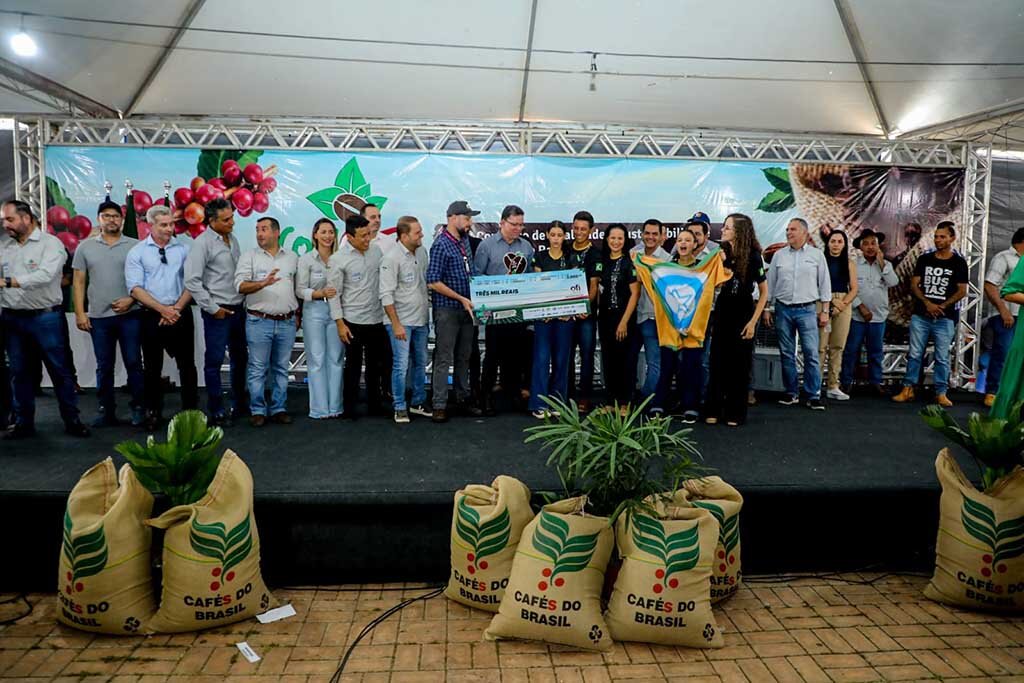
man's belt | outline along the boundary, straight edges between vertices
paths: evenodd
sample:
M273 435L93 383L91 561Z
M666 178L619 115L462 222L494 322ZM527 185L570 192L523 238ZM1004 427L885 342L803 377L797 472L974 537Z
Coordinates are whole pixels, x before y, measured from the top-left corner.
M59 304L50 307L38 309L25 309L3 308L3 314L13 317L20 317L24 318L37 316L52 312L59 312L63 310L63 306Z
M271 314L258 311L251 309L247 309L247 314L262 318L277 321L283 321L291 319L294 317L294 311L283 314Z

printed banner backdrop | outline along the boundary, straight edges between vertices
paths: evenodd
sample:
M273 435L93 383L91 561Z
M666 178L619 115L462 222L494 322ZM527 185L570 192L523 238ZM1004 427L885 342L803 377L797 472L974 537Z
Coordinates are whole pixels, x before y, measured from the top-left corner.
M464 199L481 212L474 226L477 234L495 232L502 207L514 203L525 209L526 235L544 249L543 229L552 219L570 223L575 212L584 208L596 216L598 235L608 223L624 222L638 241L643 221L654 216L668 224L669 248L681 223L698 210L713 219L712 239L717 239L724 216L737 211L752 216L760 242L768 254L785 243L785 225L792 216L806 217L815 234L842 226L853 238L865 226L886 233L885 255L893 260L902 283L894 295L892 322L905 324L909 317L909 278L918 255L931 247L931 233L939 220L952 219L959 227L964 171L834 165L704 161L673 159L597 159L488 155L382 153L343 153L328 151L203 151L195 149L129 149L49 146L46 151L49 222L71 251L90 230L107 180L113 184L115 199L123 202L125 178L131 180L136 190L135 208L141 221L147 205L162 198L168 180L180 232L195 235L202 229L202 203L219 192L227 192L238 209L235 232L244 250L255 246L255 221L263 214L280 219L284 246L301 254L310 249L309 233L314 222L325 215L338 223L369 201L382 207L384 232L402 215L418 216L430 243L450 201ZM237 160L240 172L222 170L225 160ZM905 227L911 221L922 224L922 231Z

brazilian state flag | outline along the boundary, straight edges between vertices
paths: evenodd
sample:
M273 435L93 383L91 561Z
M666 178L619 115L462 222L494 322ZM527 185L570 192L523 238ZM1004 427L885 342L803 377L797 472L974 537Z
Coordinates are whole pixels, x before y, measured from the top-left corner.
M682 348L702 348L705 337L716 287L733 275L723 264L720 249L716 248L703 258L687 267L675 262L663 262L638 253L634 260L638 277L648 294L654 306L660 346L678 350Z

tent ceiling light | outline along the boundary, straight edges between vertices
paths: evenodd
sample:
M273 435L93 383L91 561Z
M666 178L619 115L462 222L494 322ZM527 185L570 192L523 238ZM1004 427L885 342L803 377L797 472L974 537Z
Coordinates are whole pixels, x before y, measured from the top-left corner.
M10 38L10 45L15 54L22 57L34 57L38 52L38 46L32 37L23 31L21 31Z

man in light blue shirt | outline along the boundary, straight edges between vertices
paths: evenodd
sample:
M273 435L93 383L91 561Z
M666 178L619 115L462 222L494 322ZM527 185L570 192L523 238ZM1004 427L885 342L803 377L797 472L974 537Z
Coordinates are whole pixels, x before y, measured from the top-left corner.
M641 346L644 350L646 371L641 390L641 399L653 395L657 386L660 373L660 356L661 352L655 319L655 311L653 303L645 288L642 288L637 307L637 327L640 334L634 337L633 354L638 357ZM660 220L652 218L644 223L641 237L642 243L635 246L631 252L631 258L639 254L662 261L668 261L672 258L661 246L665 239L665 228Z
M144 306L142 313L142 343L144 374L144 392L147 415L144 425L147 431L155 431L162 419L163 396L162 379L163 356L165 351L176 361L181 385L182 409L195 409L198 405L197 373L194 360L194 324L190 307L191 295L184 285L184 266L191 244L174 236L174 223L169 207L155 204L146 214L151 227L151 235L131 249L125 260L126 286L131 296Z
M807 407L816 410L824 410L824 404L820 401L821 379L818 351L819 329L827 325L832 294L828 267L823 253L810 243L807 223L801 218L793 218L786 227L787 246L774 254L767 276L769 305L774 304L783 376L787 396L778 402L783 405L794 405L800 402L796 363L796 337L799 333L803 362L803 388ZM772 324L772 314L766 310L763 317L767 325Z

